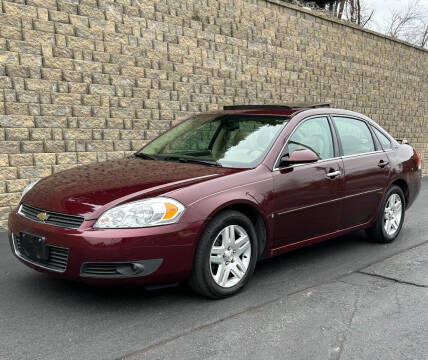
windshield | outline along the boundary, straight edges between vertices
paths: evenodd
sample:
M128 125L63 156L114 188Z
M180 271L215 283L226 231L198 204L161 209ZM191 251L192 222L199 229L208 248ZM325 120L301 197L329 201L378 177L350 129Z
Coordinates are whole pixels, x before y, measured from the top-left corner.
M255 167L261 162L288 119L288 117L263 115L213 115L206 114L193 117L173 128L143 148L137 155L148 158L176 161L205 163L220 166L244 168Z

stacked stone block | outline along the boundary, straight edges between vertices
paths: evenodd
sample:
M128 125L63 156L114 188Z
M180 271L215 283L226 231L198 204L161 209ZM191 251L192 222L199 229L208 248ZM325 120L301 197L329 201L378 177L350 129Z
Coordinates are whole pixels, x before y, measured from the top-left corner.
M360 111L370 116L397 137L406 137L422 154L427 168L428 150L427 135L428 51L341 23L274 0L15 0L1 0L0 19L0 227L6 227L8 213L19 202L21 189L32 180L81 164L125 157L175 123L194 113L219 109L224 105L255 103L330 102L335 106Z

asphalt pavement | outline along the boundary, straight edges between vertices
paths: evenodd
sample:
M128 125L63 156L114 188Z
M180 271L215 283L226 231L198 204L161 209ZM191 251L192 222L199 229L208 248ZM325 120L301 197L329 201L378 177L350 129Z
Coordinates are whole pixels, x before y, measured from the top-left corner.
M377 360L428 359L428 187L428 179L424 179L422 191L416 202L406 214L405 224L399 237L393 244L381 245L369 242L364 232L359 232L258 263L253 279L241 293L229 299L213 301L195 295L184 286L152 291L140 288L96 287L75 283L38 273L24 266L12 256L5 233L0 233L0 359L259 359L360 359Z

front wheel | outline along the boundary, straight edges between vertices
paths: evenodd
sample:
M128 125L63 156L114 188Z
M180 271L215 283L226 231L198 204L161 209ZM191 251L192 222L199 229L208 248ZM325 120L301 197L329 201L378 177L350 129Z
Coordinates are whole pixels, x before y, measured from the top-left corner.
M193 290L201 294L211 298L222 298L233 295L239 291L248 281L254 270L257 259L258 250L258 246L256 234L254 227L250 220L243 213L227 210L215 217L207 226L200 240L196 250L194 264L189 283Z
M373 227L367 229L368 236L375 241L381 243L389 243L395 240L401 230L403 224L405 212L405 197L401 188L395 185L394 184L387 192L382 203L380 210L375 223Z

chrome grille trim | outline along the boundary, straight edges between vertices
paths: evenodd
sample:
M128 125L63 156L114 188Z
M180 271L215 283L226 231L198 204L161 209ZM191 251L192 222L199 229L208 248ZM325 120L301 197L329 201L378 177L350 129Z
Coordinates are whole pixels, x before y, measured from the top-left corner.
M53 271L61 273L65 272L66 268L67 268L69 251L69 249L51 245L47 245L49 249L49 258L45 263L37 262L32 259L27 258L26 256L22 254L20 250L21 242L20 238L16 234L12 233L12 241L14 249L15 255L19 258L27 262L39 267Z
M24 204L21 204L18 211L18 214L31 220L41 223L47 224L64 228L77 229L80 227L84 220L84 218L80 216L64 214L50 211L41 209ZM43 212L50 216L48 218L46 221L42 221L37 218L37 214L41 212Z

